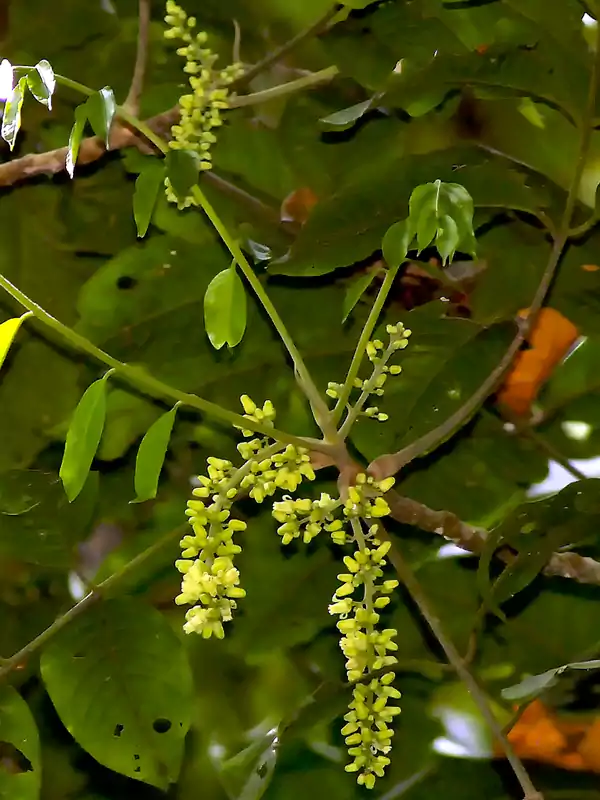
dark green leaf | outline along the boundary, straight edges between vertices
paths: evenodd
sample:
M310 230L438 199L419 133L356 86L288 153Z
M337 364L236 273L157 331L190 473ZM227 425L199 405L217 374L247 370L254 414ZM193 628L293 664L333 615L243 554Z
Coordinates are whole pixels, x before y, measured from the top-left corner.
M176 405L171 410L162 415L148 430L141 443L136 458L135 479L136 503L151 499L156 496L160 474L165 458L177 411Z
M26 702L12 686L3 683L0 687L0 750L2 754L2 768L0 772L0 800L38 800L41 786L41 761L39 737L36 723Z
M96 381L86 390L73 414L66 439L64 453L60 469L60 475L67 496L71 502L76 498L84 486L101 438L105 420L106 409L107 373L103 378Z
M105 601L88 610L62 631L42 652L41 673L49 695L65 726L80 745L104 766L129 777L164 789L177 779L183 754L184 739L190 725L193 702L192 677L183 644L164 617L157 611L140 601L128 599Z
M370 99L333 113L321 119L320 123L325 130L333 130L342 131L348 129L368 111L372 106L373 100Z
M53 70L50 64L47 60L42 60L31 70L27 74L27 84L30 91L37 101L46 106L50 111L52 107L52 97L54 93L56 85L56 81Z
M75 166L87 118L87 104L84 103L76 108L74 116L75 120L69 136L68 149L66 160L66 170L70 177L73 178Z
M179 200L185 200L190 194L192 187L198 182L199 172L198 159L195 153L189 150L174 150L170 149L165 158L166 166L166 173L174 193Z
M513 701L529 700L538 696L543 692L557 684L562 674L569 670L591 670L600 669L600 660L591 660L589 661L569 663L557 668L549 670L541 674L528 676L519 683L502 690L502 695L506 700Z
M392 267L400 266L404 261L411 246L414 234L408 224L408 220L404 220L396 223L389 228L383 238L382 245L383 256L388 265Z
M27 77L22 77L14 88L11 94L5 103L1 129L1 137L8 143L11 150L14 148L15 141L21 125L21 112L27 80Z
M95 134L99 137L103 139L107 148L109 145L110 131L117 107L113 92L109 87L105 87L90 96L85 104L87 118Z
M139 174L136 180L133 201L133 208L138 237L142 238L146 235L155 206L159 191L161 187L164 183L165 173L164 165L152 164Z
M353 309L364 293L368 290L376 275L376 271L370 270L352 281L347 288L344 300L342 322L346 321Z
M243 284L233 263L231 267L217 274L208 286L204 299L205 330L214 349L220 349L226 344L230 347L236 346L242 340L246 327L246 296Z

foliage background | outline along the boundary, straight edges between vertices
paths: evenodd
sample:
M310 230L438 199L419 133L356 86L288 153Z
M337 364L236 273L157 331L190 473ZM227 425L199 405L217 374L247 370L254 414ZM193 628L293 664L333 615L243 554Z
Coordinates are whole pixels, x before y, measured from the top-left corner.
M233 230L272 249L267 288L321 388L342 377L368 309L361 301L347 324L340 324L347 285L369 265L387 227L404 216L413 186L437 178L463 183L475 199L479 257L486 267L460 287L469 320L445 316L447 288L434 279L414 290L405 273L385 312L414 330L401 377L382 405L392 418L385 426L357 425L352 444L368 460L443 420L452 397L467 397L494 367L512 335L515 312L529 304L549 255L549 241L540 219L558 219L573 170L591 60L580 1L500 0L482 4L390 1L368 5L318 39L309 39L250 87L255 92L290 78L292 68L318 70L335 63L341 76L319 89L232 111L215 150L215 173L243 195L207 181L206 193ZM224 643L181 635L174 540L144 563L107 612L94 608L83 628L71 628L74 652L92 631L91 655L125 652L135 680L148 683L139 703L117 694L87 716L93 751L103 722L118 724L122 709L139 707L149 722L187 716L192 727L184 743L170 732L169 744L144 743L144 783L130 763L102 766L69 734L46 693L35 657L10 679L28 703L40 733L41 756L21 750L34 768L21 773L6 745L0 768L0 796L14 798L40 797L87 800L164 797L166 763L170 798L234 798L357 797L362 793L342 768L344 753L336 719L345 705L340 654L327 606L335 585L335 553L323 543L282 552L268 509L248 507L249 528L239 564L248 596ZM195 210L180 213L160 200L148 238L137 242L131 210L133 183L142 155L131 148L79 170L75 180L39 178L6 188L0 196L0 271L51 313L123 361L143 365L163 380L234 409L241 393L274 400L280 428L303 434L315 432L281 346L260 310L250 301L247 336L234 352L212 351L200 311L206 286L230 261L206 220ZM116 383L111 384L107 422L91 483L70 508L56 482L68 420L83 391L102 372L39 327L25 326L0 378L0 592L0 653L13 654L72 604L73 572L98 582L181 522L192 475L202 471L207 455L234 455L236 443L227 430L193 414L179 413L156 502L132 506L135 454L139 439L164 408ZM535 429L547 446L509 432L491 404L446 445L410 466L400 484L401 493L486 528L499 522L548 476L550 445L566 459L594 459L600 455L600 403L596 361L600 350L599 234L594 230L570 244L547 302L575 324L585 343L553 376L539 399L547 417ZM392 616L404 665L397 682L404 695L389 774L375 789L380 798L519 797L503 761L491 759L490 739L454 678L429 664L440 656L406 597L397 598ZM138 4L131 0L56 3L11 0L0 19L3 55L18 64L47 58L56 70L95 88L110 84L119 100L126 96L135 57ZM479 638L475 670L491 696L501 704L500 690L523 676L596 654L598 588L541 577L507 606L507 622L491 621ZM253 62L328 11L325 0L190 1L185 8L198 17L223 65L230 63L235 19L240 27L243 60ZM439 558L442 539L399 525L395 532L455 644L465 652L479 603L475 558ZM182 88L181 62L163 40L162 4L153 2L148 69L140 116L148 118L176 104ZM65 145L78 99L60 89L51 113L28 102L15 157ZM532 772L548 797L598 797L597 760L580 773L533 765ZM61 683L65 706L77 704L90 679L65 669L58 644L43 654L41 676ZM567 679L552 700L558 708L588 716L597 705L593 678L578 688ZM595 132L579 195L578 222L590 216L599 177L600 147ZM457 735L452 717L462 711L468 716L466 751L480 760L450 758L432 751L436 737ZM281 201L302 187L319 199L304 225L279 223ZM281 725L325 680L324 699L283 732L276 755L270 756L268 731ZM377 91L386 96L353 125L323 125L322 118L370 98ZM173 655L151 651L152 606L169 622ZM587 554L598 555L597 515L571 508L569 524L585 526ZM159 701L169 679L181 694L162 710ZM584 439L571 435L573 420L589 425ZM13 302L1 296L2 318L14 316ZM132 619L120 640L114 621ZM256 748L232 764L225 761L249 746ZM325 474L314 491L326 490L334 476ZM390 82L389 75L402 57L404 69ZM0 697L1 711L16 699Z

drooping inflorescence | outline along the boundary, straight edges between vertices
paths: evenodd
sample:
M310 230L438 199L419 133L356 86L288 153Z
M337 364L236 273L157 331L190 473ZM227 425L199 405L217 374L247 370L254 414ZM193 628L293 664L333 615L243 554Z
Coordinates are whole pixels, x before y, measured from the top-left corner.
M211 169L212 164L211 148L216 142L215 129L222 125L221 112L228 107L229 86L245 72L242 64L234 63L221 70L215 68L217 57L207 46L207 34L203 31L195 32L196 19L190 16L173 0L167 0L165 22L169 26L163 35L168 39L178 39L183 43L176 52L185 59L184 72L188 74L191 92L179 97L180 119L171 129L172 139L168 145L173 149L183 149L194 152L197 156L199 170ZM194 203L191 197L179 202L166 179L167 198L182 208Z

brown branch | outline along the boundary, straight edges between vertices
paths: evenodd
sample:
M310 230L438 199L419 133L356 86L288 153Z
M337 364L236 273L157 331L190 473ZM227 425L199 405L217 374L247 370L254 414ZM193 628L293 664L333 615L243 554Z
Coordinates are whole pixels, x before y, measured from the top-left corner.
M124 106L130 113L138 115L139 107L146 69L147 61L150 18L150 0L139 0L139 16L136 58L131 85Z
M464 522L450 511L435 511L418 502L403 496L392 490L385 496L391 511L390 516L398 522L417 527L430 533L442 536L463 549L476 555L482 555L488 533L483 529ZM543 572L544 575L561 577L575 580L580 583L600 585L600 562L573 552L553 553ZM496 555L508 564L514 559L514 554L509 549L501 549Z

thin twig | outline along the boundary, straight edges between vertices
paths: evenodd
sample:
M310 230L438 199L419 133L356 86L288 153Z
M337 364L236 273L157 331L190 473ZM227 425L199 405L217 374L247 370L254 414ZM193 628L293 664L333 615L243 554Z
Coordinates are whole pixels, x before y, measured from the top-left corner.
M150 19L150 0L139 0L139 14L137 48L135 65L131 85L126 99L123 105L129 112L137 115L139 111L140 100L143 88L147 62Z
M561 222L545 269L532 301L527 319L519 328L512 342L499 363L471 397L444 422L411 444L396 453L383 455L374 460L369 467L369 472L378 480L394 474L417 457L424 455L449 438L472 417L491 393L496 389L528 335L544 302L569 237L571 222L577 199L579 187L588 156L597 95L600 69L600 25L597 25L596 52L591 73L586 110L581 125L581 139L578 157Z
M267 56L245 72L233 85L236 88L248 85L253 79L267 70L276 63L280 61L289 53L299 45L309 39L322 33L340 12L344 8L341 4L335 3L325 14L312 24L282 45L274 50Z
M389 560L419 611L431 630L458 676L462 680L504 753L524 793L525 800L541 800L542 796L536 790L527 771L503 731L490 706L485 694L473 675L464 663L454 644L446 634L437 615L431 606L412 570L399 551L393 544L388 553ZM385 541L392 541L380 524L378 537Z

